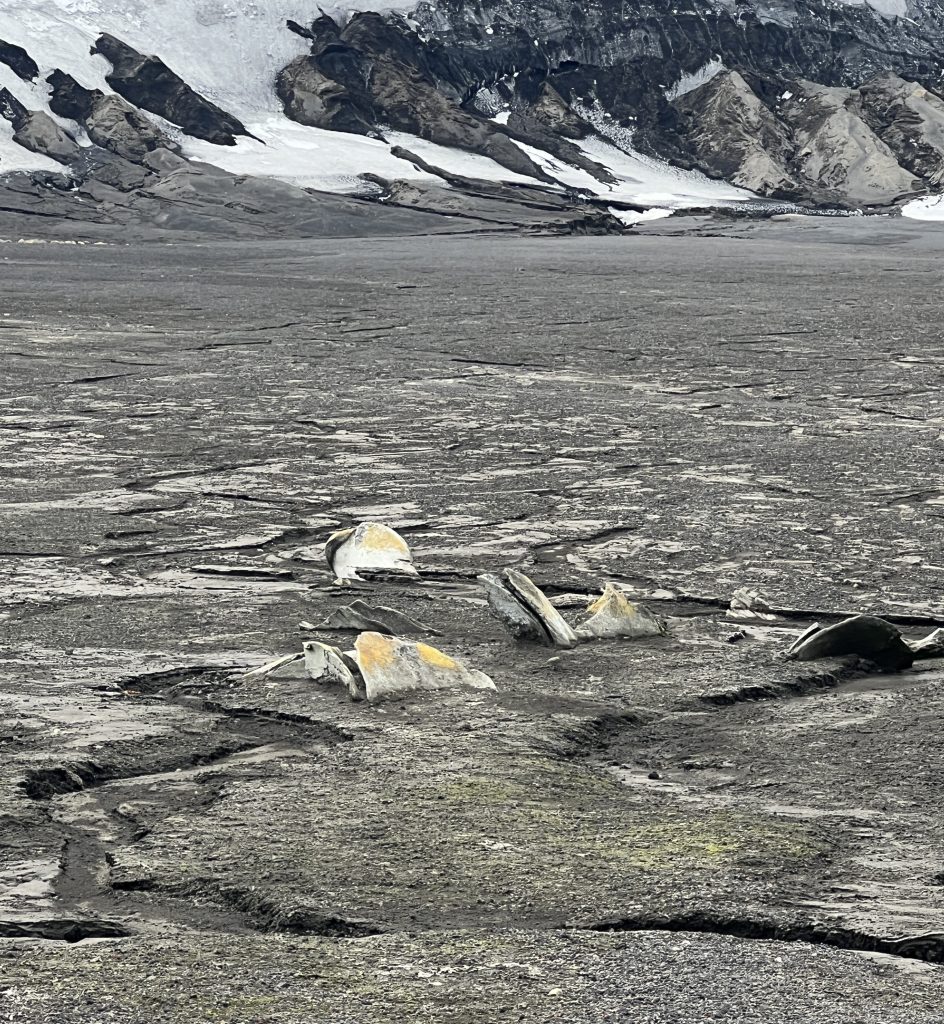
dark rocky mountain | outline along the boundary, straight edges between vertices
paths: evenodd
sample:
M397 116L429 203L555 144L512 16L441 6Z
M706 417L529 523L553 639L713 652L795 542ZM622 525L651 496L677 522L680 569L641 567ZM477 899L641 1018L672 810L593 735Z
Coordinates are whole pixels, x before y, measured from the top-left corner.
M295 17L273 21L249 43L259 51L240 79L240 54L233 54L226 81L210 78L193 58L175 60L173 25L162 55L146 53L121 37L107 3L87 27L94 32L86 56L73 67L44 64L44 38L27 33L17 42L0 42L0 65L16 77L0 77L0 112L11 127L6 151L0 134L0 207L110 223L152 223L155 186L174 194L182 182L227 183L213 222L225 221L229 201L254 178L251 222L263 233L284 222L278 204L336 206L339 199L310 184L320 166L350 152L357 181L340 207L372 203L379 223L395 206L466 221L465 228L501 223L547 230L616 231L651 206L735 205L754 212L774 208L737 191L719 192L691 172L722 181L763 199L842 209L886 208L941 189L944 173L944 8L927 0L882 0L881 8L816 0L655 3L638 0L600 0L591 4L546 0L526 6L512 0L435 0L407 12L362 12L335 18L300 4ZM290 173L275 118L295 132L314 128L310 174ZM667 191L661 159L687 171L684 202L646 198ZM259 86L273 93L273 110L251 108L240 92ZM12 166L9 145L60 165ZM274 67L264 59L277 42L290 57ZM651 187L645 169L658 168L662 187ZM225 151L250 154L238 165ZM212 95L197 87L201 78L212 82ZM32 0L45 11L54 0ZM296 38L295 57L284 38Z

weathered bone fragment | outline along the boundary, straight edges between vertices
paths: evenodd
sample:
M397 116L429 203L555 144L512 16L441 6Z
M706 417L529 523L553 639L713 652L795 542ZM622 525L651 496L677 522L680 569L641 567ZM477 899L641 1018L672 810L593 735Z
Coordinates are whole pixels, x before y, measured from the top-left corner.
M944 657L944 628L938 628L925 637L915 641L905 641L910 648L916 660Z
M477 577L484 587L489 608L494 616L502 622L514 638L521 640L525 640L552 646L553 642L549 633L538 618L507 590L502 580L494 574L484 574Z
M624 594L611 583L607 583L604 588L602 596L593 601L587 609L591 616L577 628L576 632L579 638L596 638L619 637L637 638L661 635L666 631L664 622L644 608L629 601Z
M799 647L810 637L823 629L821 623L817 622L810 626L792 643L787 652L787 656L792 656Z
M403 573L413 576L419 575L412 563L412 555L406 541L395 531L383 523L360 523L357 527L336 532L331 535L325 545L325 558L338 581L360 579L359 571L376 569Z
M303 659L303 655L299 653L293 653L274 660L244 674L241 678L248 680L265 678L274 679L307 679Z
M482 672L471 670L442 652L425 644L382 635L376 632L363 632L355 641L355 657L365 685L366 698L370 701L391 695L409 691L453 688L496 689L494 682Z
M579 641L577 635L539 588L525 575L513 569L503 570L504 585L510 594L529 612L539 621L550 637L555 646L572 649Z
M916 657L913 650L903 639L895 626L883 619L868 615L856 615L823 629L811 632L790 650L790 656L801 661L816 660L822 658L855 655L870 660L884 670L894 671L910 667Z
M303 643L304 663L307 674L314 681L329 684L343 686L354 700L363 700L365 695L363 680L346 662L344 655L339 648L313 641Z
M778 617L771 613L771 608L768 602L757 591L746 588L740 588L733 593L727 615L731 618L742 619L756 619L770 621L775 621Z
M371 605L359 599L337 609L323 622L317 628L327 630L372 631L393 635L413 634L442 635L439 631L396 610L382 605Z

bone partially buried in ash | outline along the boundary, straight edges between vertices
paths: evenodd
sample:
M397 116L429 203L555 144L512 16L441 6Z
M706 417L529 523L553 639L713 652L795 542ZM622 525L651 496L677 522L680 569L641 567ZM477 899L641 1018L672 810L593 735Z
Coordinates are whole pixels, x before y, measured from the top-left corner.
M812 627L803 633L787 652L788 657L800 661L808 661L831 657L856 656L869 660L885 671L896 671L910 667L915 659L915 653L902 637L898 629L886 620L871 615L855 615L825 628Z
M303 643L304 665L308 678L319 682L343 686L348 692L353 700L362 700L366 696L363 680L355 660L349 655L334 646L313 641Z
M367 699L371 700L405 691L462 688L496 690L495 682L483 673L469 668L441 651L426 644L383 635L375 632L363 632L355 640L355 657L364 682Z
M577 635L582 639L619 637L628 638L639 638L663 635L666 631L665 623L645 608L629 601L624 594L609 582L604 588L603 594L588 605L589 618L577 627Z
M244 675L245 680L267 679L275 683L281 680L310 681L345 688L352 699L374 701L384 697L413 691L461 688L481 690L496 690L495 682L484 673L470 668L440 650L423 643L368 631L357 636L353 651L347 652L328 644L312 641L303 643L303 653L285 656Z
M663 635L666 631L664 622L644 608L631 602L612 584L605 585L601 596L590 603L587 609L588 618L574 630L536 585L525 574L506 568L500 577L494 574L484 574L478 578L486 592L489 608L516 639L532 641L561 648L573 648L578 642L600 638L639 638Z
M401 612L383 605L371 605L361 600L356 600L335 610L319 626L306 622L300 623L301 629L360 632L371 631L391 635L415 634L422 635L442 635L440 631Z
M566 649L575 647L579 641L577 635L539 588L525 575L512 569L505 569L500 577L493 574L484 574L478 578L485 590L489 608L515 638L529 640Z
M331 534L325 546L325 557L338 582L361 580L360 571L378 570L418 577L408 544L395 530L381 523L369 522Z

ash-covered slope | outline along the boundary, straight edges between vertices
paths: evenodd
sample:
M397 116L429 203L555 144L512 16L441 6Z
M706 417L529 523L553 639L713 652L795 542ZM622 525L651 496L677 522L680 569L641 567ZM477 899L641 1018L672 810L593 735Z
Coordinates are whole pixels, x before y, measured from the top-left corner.
M359 2L357 12L288 0L243 4L209 0L152 5L114 0L0 0L0 213L101 225L247 234L325 233L507 227L562 231L615 231L644 217L705 205L769 210L771 200L845 208L884 207L941 190L944 179L944 12L930 0L873 0L874 7L813 0L655 3L638 0L599 0L592 4L547 0L526 5L510 0L433 0L418 5Z

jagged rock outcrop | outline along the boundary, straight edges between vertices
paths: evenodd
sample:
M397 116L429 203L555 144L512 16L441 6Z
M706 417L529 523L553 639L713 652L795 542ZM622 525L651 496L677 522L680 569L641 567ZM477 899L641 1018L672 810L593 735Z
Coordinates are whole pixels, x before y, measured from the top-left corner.
M179 147L170 138L129 103L118 96L84 88L71 76L57 70L48 77L47 82L52 87L51 110L60 116L73 119L82 124L93 142L134 163L140 163L148 153L161 147L175 152Z
M18 45L9 43L0 38L0 62L6 65L23 80L29 82L33 81L39 76L39 68L37 64L29 54L27 50Z
M790 83L788 88L764 101L739 72L725 70L673 102L680 115L677 130L682 145L688 145L695 166L764 195L813 200L834 205L882 206L919 191L922 182L899 162L899 151L906 147L903 116L886 133L896 141L896 152L873 129L863 107L872 105L865 90L823 86L804 80Z
M604 109L631 131L634 145L764 195L846 206L882 206L904 197L938 180L936 97L899 91L897 113L867 113L877 105L855 91L863 80L888 67L922 80L939 80L944 64L931 39L944 42L944 15L931 5L915 11L922 19L913 23L880 18L871 8L836 8L814 0L800 0L787 11L761 5L678 12L638 0L581 7L550 2L525 9L509 0L441 0L419 6L408 23L398 15L356 14L343 26L324 15L309 26L290 25L311 43L312 52L282 69L277 86L287 115L303 124L370 135L389 127L490 157L511 170L548 182L550 175L515 143L531 144L606 182L609 174L574 144L597 130L611 130L599 120ZM707 82L678 95L667 87L711 64L723 70ZM910 140L915 127L923 139Z
M917 83L906 81L894 73L876 77L864 83L858 91L862 117L895 155L900 164L932 186L944 185L944 100Z
M286 114L299 122L322 128L368 133L384 126L415 134L436 143L486 155L513 172L548 182L554 181L498 125L463 110L457 101L461 98L439 64L435 49L428 50L416 34L406 25L371 12L355 15L345 27L329 26L330 19L324 16L302 33L312 42L312 56L294 61L279 74L277 86Z
M591 5L565 3L558 0L526 5L514 0L439 0L422 4L411 16L423 37L430 39L440 65L462 70L454 79L467 90L477 83L496 83L517 73L512 89L527 72L543 75L568 102L596 99L618 119L634 119L641 134L654 138L653 129L673 127L674 115L665 88L714 61L748 75L789 80L804 78L828 85L854 86L884 70L892 70L906 78L932 85L942 70L944 11L935 0L911 0L908 18L884 18L869 5L839 5L823 0L794 0L788 5L761 0L709 5L668 5L651 0L607 0Z
M727 71L714 76L711 80L676 100L675 107L680 114L679 135L688 142L693 158L692 163L711 174L765 196L796 195L801 187L788 169L795 144L789 132L737 71Z
M505 124L497 124L470 101L469 88L475 81L462 66L444 56L434 41L423 39L401 19L368 12L355 15L343 28L324 15L307 28L291 23L294 30L312 43L312 54L292 61L278 76L277 87L287 115L302 124L364 134L380 134L385 127L415 134L438 144L484 155L515 173L549 183L556 180L516 143L538 147L606 182L614 180L604 167L587 157L566 138L582 138L590 129L546 82L535 89L535 105L512 112Z
M235 136L247 134L245 127L239 120L206 99L193 89L157 56L143 55L119 39L106 33L99 37L92 52L99 54L111 63L113 69L106 77L107 83L119 94L135 106L159 115L182 128L190 135L220 145L235 145Z
M369 120L364 118L346 88L320 71L312 57L301 56L280 71L277 80L277 89L287 116L300 124L357 134L369 135L374 134L374 129Z
M919 190L922 184L899 164L894 153L872 130L858 113L855 91L838 87L827 87L804 81L796 85L796 92L784 109L784 118L793 126L797 148L792 162L798 177L828 195L835 195L838 201L850 201L868 206L888 204Z

